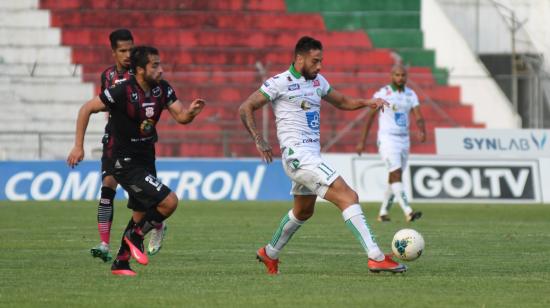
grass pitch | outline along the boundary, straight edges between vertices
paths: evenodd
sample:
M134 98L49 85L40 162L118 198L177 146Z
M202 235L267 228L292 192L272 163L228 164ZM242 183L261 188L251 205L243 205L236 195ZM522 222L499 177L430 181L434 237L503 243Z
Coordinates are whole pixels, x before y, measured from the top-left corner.
M412 224L406 223L398 207L392 210L392 222L383 224L374 221L379 206L372 204L362 205L381 248L389 253L392 235L401 228L411 227L421 232L426 240L426 250L420 259L408 263L409 271L404 274L373 274L368 272L366 258L360 245L345 226L339 213L331 204L319 203L315 214L292 239L281 255L280 276L266 276L264 267L255 260L255 250L269 241L281 217L290 207L291 203L243 202L181 202L178 211L168 221L168 234L160 253L151 258L148 266L132 265L138 277L118 277L110 274L110 266L90 256L89 249L98 242L95 202L0 202L1 227L0 278L0 306L10 307L63 306L68 307L139 306L208 307L212 306L235 307L261 306L266 307L521 307L550 307L550 205L469 205L446 204L438 205L418 204L413 207L424 212L424 218ZM116 206L111 244L117 247L122 230L131 214L120 200Z

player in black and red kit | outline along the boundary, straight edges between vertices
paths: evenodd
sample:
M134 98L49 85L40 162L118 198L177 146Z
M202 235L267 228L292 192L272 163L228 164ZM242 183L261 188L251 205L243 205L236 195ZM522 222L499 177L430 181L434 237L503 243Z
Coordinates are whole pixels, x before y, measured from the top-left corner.
M110 249L110 234L114 211L113 203L118 183L105 165L109 164L108 157L112 151L112 138L110 138L110 121L107 122L105 129L104 136L102 141L103 145L102 166L102 181L101 194L98 206L97 218L99 235L101 242L89 251L93 257L101 258L104 262L108 262L112 260ZM101 93L119 83L129 79L133 74L130 68L130 51L134 44L134 40L130 31L126 29L117 29L109 35L110 43L115 64L104 70L101 75Z
M72 168L84 158L83 142L90 115L102 111L110 111L112 147L108 168L118 182L129 194L128 207L134 211L124 233L120 249L112 266L112 273L119 275L136 275L130 268L129 261L132 256L139 263L145 265L149 262L143 248L143 237L150 231L158 226L177 209L178 197L156 178L155 157L155 143L158 137L155 127L163 110L167 109L178 123L188 124L203 110L206 101L196 98L186 109L177 98L174 90L166 81L162 80L162 69L158 52L154 47L140 46L132 49L130 58L135 77L106 90L98 96L84 104L79 111L75 139L75 144L68 157L67 162Z

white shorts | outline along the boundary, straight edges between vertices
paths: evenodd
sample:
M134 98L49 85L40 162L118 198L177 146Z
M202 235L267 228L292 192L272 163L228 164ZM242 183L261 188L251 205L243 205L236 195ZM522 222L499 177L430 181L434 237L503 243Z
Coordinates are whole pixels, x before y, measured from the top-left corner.
M339 173L322 159L319 152L297 147L287 147L282 149L282 162L284 171L292 181L291 195L317 195L323 199L329 187L338 177Z
M404 136L396 135L384 135L378 135L378 147L379 153L384 161L389 172L392 172L398 169L405 170L407 165L410 147L410 142L408 134Z

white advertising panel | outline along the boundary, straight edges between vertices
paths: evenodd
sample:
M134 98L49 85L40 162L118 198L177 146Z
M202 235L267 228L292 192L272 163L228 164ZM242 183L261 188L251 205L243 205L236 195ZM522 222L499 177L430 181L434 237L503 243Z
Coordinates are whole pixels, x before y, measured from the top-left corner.
M437 154L442 155L463 156L486 157L529 158L550 157L550 130L534 129L490 129L436 128L435 133Z
M410 173L409 184L410 190L409 194L412 200L426 202L489 202L504 203L508 202L519 203L527 203L542 202L538 160L454 160L439 158L434 160L418 159L411 160L409 169Z
M459 159L437 155L412 155L409 160L409 165L403 176L403 184L412 202L438 202L447 203L452 202L461 203L465 202L488 203L550 203L550 188L545 191L543 187L550 187L550 159ZM343 178L358 194L361 202L380 202L387 187L388 175L386 167L378 155L369 155L359 156L351 154L324 154L324 158L332 167L336 168Z

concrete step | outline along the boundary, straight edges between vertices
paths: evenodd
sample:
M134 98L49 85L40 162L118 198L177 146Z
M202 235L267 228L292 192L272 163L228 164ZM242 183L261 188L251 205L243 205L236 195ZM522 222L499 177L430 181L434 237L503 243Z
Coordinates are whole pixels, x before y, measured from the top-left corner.
M22 101L38 101L36 102L45 101L81 101L83 102L92 98L95 93L93 84L79 83L64 84L51 82L53 83L11 83L8 85L9 89L15 93Z
M74 143L74 133L50 133L46 132L42 133L2 133L0 130L0 160L22 160L45 159L60 159L65 160ZM101 139L102 133L90 133L86 135L84 145L85 155L85 159L100 159L102 150Z
M12 64L0 63L0 71L3 75L12 76L24 76L47 77L59 77L82 76L82 68L80 65L70 64L50 64L46 63L34 64ZM101 73L97 73L98 76Z
M41 103L35 103L20 102L4 107L3 111L0 115L0 120L32 120L30 121L39 120L50 120L54 121L61 120L67 120L72 121L76 118L79 109L84 102L68 102L68 104L61 104L53 102Z
M40 119L28 119L22 122L22 121L14 119L13 121L9 120L3 120L4 125L11 128L8 130L0 129L0 134L4 134L7 132L24 132L57 133L61 132L74 135L76 123L76 115L75 113L72 119L59 120L42 118ZM96 114L91 117L88 127L87 132L94 133L103 133L106 122L103 115Z
M71 64L71 49L68 47L47 47L37 46L13 47L9 46L0 48L0 63L29 64L37 63L42 64Z
M41 46L59 46L61 43L61 33L60 29L52 28L17 28L0 26L0 48L10 46L34 46L32 47Z
M23 83L35 85L46 84L64 84L71 85L75 83L82 83L82 80L80 76L58 76L54 77L48 76L24 76L10 75L8 76L3 76L2 80L12 84Z
M4 12L4 9L37 9L39 6L39 0L1 0L0 3L0 10L1 8Z
M20 27L25 28L29 27L38 28L44 28L50 26L50 15L49 11L45 10L29 9L2 9L0 12L0 28L7 27L17 28ZM0 3L0 9L3 2L23 2L19 1L1 0Z

